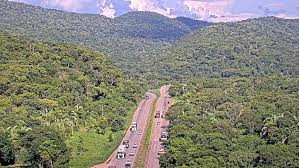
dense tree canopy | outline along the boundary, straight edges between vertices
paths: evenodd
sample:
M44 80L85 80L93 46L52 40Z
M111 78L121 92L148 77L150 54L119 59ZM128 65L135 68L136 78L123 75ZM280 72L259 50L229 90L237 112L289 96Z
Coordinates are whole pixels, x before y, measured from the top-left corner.
M4 33L0 33L0 116L1 120L0 124L0 128L4 128L3 139L1 138L1 155L0 164L4 165L16 162L30 165L48 167L67 164L69 152L65 148L64 140L73 135L77 130L81 128L98 130L99 134L109 130L116 131L123 130L128 113L137 103L139 99L145 91L145 87L138 82L124 79L122 74L119 70L115 69L111 62L101 54L85 48L67 44L57 44L45 42L37 42Z
M238 78L222 80L220 79L200 79L192 80L184 84L176 84L171 87L171 94L175 99L175 104L170 110L167 116L171 123L170 130L169 148L168 153L161 158L161 167L169 168L174 167L273 167L298 167L299 163L299 119L298 78L266 77L268 78Z
M267 76L273 74L282 74L286 76L298 76L299 36L299 19L294 19L290 20L271 17L251 19L245 21L241 21L236 23L223 23L214 25L197 31L188 35L163 51L159 56L155 57L155 62L152 58L148 60L148 66L149 72L153 78L179 79L189 77L197 77L201 76L212 77L234 77L239 76L243 77L256 76Z
M9 133L5 132L4 130L0 130L0 165L2 165L6 166L14 163L15 161L15 156L14 149L11 139L10 141Z
M81 14L52 10L14 2L10 2L6 0L0 0L0 26L1 30L17 33L34 39L58 42L69 42L87 46L102 52L111 57L114 64L132 75L136 76L136 71L142 73L144 57L151 57L151 52L170 45L171 42L196 29L208 26L209 23L201 21L181 19L172 19L156 13L148 12L132 12L113 19L101 15L85 14Z
M211 168L227 167L231 168L244 167L270 167L297 168L299 164L299 82L298 78L299 34L299 19L292 20L270 17L251 19L234 23L225 23L213 24L181 17L172 19L152 12L132 12L113 19L101 15L80 14L53 10L4 0L0 0L0 86L0 166L12 165L43 168L88 167L106 158L118 144L123 132L128 124L132 110L146 89L144 82L157 87L166 82L172 83L170 91L174 104L167 115L170 122L168 148L168 152L159 159L162 168L206 167ZM92 48L100 52L78 46L78 44ZM142 77L143 82L137 81L135 77ZM110 55L111 61L101 53ZM121 67L124 73L113 66Z

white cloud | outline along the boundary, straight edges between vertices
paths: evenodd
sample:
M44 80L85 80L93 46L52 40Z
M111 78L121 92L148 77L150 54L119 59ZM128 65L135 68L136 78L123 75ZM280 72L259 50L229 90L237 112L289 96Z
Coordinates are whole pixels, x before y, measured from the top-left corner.
M11 0L40 6L50 8L60 9L68 11L84 13L98 13L110 17L115 17L120 14L130 11L149 11L158 13L169 17L184 16L212 22L223 22L244 20L244 19L261 16L273 15L278 17L289 18L296 17L297 14L291 14L287 12L285 2L274 0L270 3L266 3L262 6L256 6L256 10L253 10L254 4L258 5L257 0L253 1L249 10L243 10L247 12L243 12L232 13L234 10L234 4L242 2L244 0ZM259 7L260 13L256 12Z
M188 0L184 0L184 5L188 8L189 12L193 13L199 17L200 18L205 20L209 20L210 16L222 17L229 14L228 11L228 7L231 5L232 1L233 0L223 0L205 1Z
M153 0L124 0L130 2L130 6L129 6L132 10L141 11L147 11L156 12L163 15L171 17L170 13L170 9L166 7L163 6L160 2Z
M182 13L188 16L192 16L198 19L203 20L214 22L234 21L243 20L248 18L252 15L247 13L239 15L233 15L229 12L229 8L232 4L234 0L178 0L174 2L173 1L165 0L124 0L130 2L130 9L138 11L149 11L156 12L169 17L176 17L178 13Z
M56 3L61 6L66 10L71 11L77 11L80 7L81 9L81 1L79 0L51 0L51 2L55 4Z
M96 5L100 8L99 9L101 15L105 15L105 16L114 18L115 17L116 11L113 4L110 0L99 0L98 4Z

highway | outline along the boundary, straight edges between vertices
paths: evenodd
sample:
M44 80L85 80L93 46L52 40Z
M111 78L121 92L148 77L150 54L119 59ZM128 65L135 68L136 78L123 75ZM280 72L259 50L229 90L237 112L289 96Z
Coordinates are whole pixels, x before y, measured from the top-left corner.
M152 132L150 141L150 145L149 149L147 153L146 159L144 163L144 167L147 168L159 168L159 157L158 153L160 149L163 149L159 140L162 131L167 131L165 130L169 125L169 121L167 121L164 117L166 112L168 111L169 105L169 93L168 95L169 86L162 86L160 90L160 96L157 102L156 108L155 112L160 112L163 117L163 118L154 118L153 123ZM159 122L160 124L157 123Z
M97 165L92 168L107 168L109 167L124 168L127 160L130 160L132 164L132 167L134 167L134 163L137 158L137 149L138 151L140 144L141 146L141 141L145 131L148 118L150 113L151 107L156 97L156 95L151 93L145 93L149 96L148 99L145 99L140 102L133 116L132 122L137 122L137 131L135 132L131 132L130 127L128 129L122 141L122 142L125 140L129 140L129 148L125 148L126 155L126 159L117 159L117 148L110 157L105 163L98 165ZM130 153L133 152L135 156L129 156L129 152ZM137 148L133 148L133 144L137 144ZM140 131L141 131L141 135L136 134Z

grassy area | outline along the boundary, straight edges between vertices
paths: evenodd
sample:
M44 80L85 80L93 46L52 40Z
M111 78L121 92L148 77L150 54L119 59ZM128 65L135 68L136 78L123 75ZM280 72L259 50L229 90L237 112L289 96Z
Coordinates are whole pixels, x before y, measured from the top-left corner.
M97 164L105 162L109 157L113 151L117 148L122 139L125 132L129 126L136 107L134 107L130 112L126 120L125 126L126 130L112 133L113 141L109 143L109 135L112 131L108 131L103 135L98 134L93 130L88 130L82 129L74 134L67 142L68 147L71 149L71 155L72 157L70 163L70 168L87 168Z
M152 129L153 119L155 112L157 101L157 99L160 95L159 91L155 90L152 92L154 93L158 96L157 97L154 101L151 107L150 113L150 117L148 121L147 122L145 134L143 138L137 155L137 159L135 165L136 165L135 168L142 168L144 167L144 163L149 146L150 142L151 133Z
M94 131L86 131L82 130L84 131L76 132L75 134L68 142L68 144L72 150L72 158L70 163L70 167L75 168L86 168L96 164L100 162L104 162L110 155L114 149L118 144L118 140L122 138L122 132L117 132L112 134L113 140L112 142L109 142L108 137L111 132L108 132L104 135L100 135L98 134Z

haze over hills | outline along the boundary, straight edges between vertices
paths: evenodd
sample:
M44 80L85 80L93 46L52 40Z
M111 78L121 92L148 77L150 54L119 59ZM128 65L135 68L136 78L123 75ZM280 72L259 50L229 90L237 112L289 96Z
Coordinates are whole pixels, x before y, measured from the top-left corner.
M209 25L209 23L200 21L185 22L184 19L172 19L156 13L148 12L131 12L122 16L112 19L101 15L81 14L52 10L14 2L10 2L6 0L0 0L0 27L2 30L14 32L34 39L61 42L67 42L85 45L105 53L110 56L114 64L126 71L135 71L136 67L141 64L132 65L132 62L142 62L142 58L149 55L148 53L158 49L162 46L168 46L170 42L178 39L184 35L198 28L201 28Z
M241 76L245 77L254 76L264 76L272 74L290 76L299 76L298 68L299 50L299 19L289 20L272 17L266 17L264 18L252 19L235 23L224 23L211 26L197 31L186 36L167 49L157 57L155 61L150 60L148 68L153 70L151 72L160 76L166 76L172 79L178 79L182 77L198 77L202 76L211 77L228 77Z

